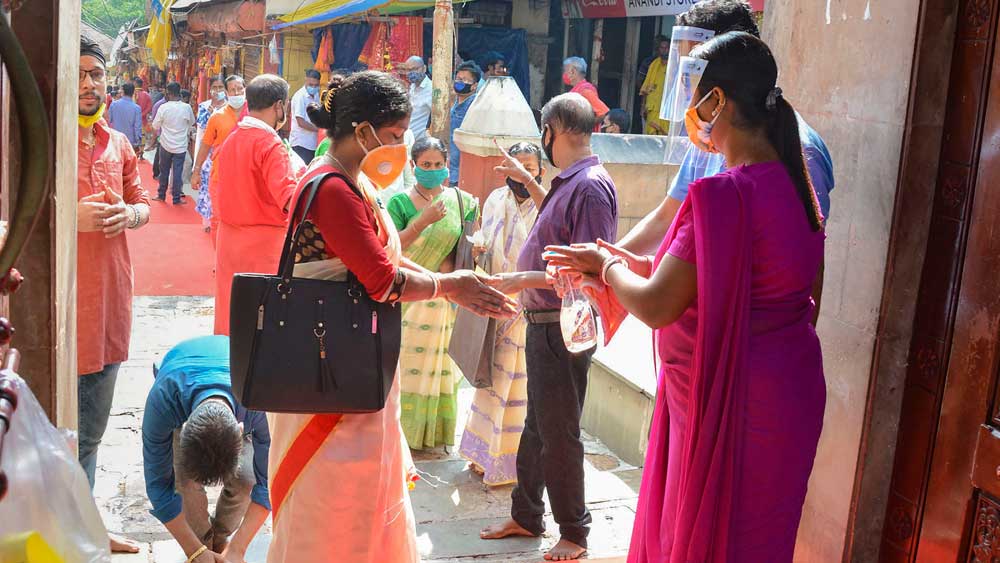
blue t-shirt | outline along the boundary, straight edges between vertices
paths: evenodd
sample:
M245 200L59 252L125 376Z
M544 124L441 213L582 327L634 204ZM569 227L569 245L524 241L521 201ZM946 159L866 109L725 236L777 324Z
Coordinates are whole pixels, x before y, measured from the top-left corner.
M171 521L182 513L182 499L175 489L173 454L173 432L181 428L196 407L210 397L224 397L233 408L237 421L243 423L245 436L250 438L253 448L253 467L256 483L251 492L251 501L270 510L267 476L267 466L270 437L265 413L248 410L238 404L232 394L229 355L229 338L225 336L208 336L188 340L178 344L167 353L155 373L155 380L146 401L142 430L144 472L147 494L152 505L151 514L163 523Z
M461 153L454 141L454 132L460 128L470 107L476 98L475 92L467 98L464 102L454 104L450 112L451 139L449 149L449 183L452 185L457 185L459 177L460 158Z
M829 218L830 206L830 193L834 188L834 180L832 159L824 142L817 132L808 125L801 117L798 116L800 138L808 170L825 220ZM692 145L688 148L679 171L672 181L668 193L670 197L682 201L687 197L690 184L699 179L719 174L727 169L724 157L721 153L707 153Z

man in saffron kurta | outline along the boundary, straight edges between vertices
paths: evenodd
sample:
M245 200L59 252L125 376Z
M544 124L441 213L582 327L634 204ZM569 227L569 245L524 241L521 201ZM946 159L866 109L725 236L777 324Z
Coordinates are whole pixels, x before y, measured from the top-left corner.
M215 334L229 335L230 294L233 275L237 273L275 273L281 253L289 201L300 177L293 167L288 150L276 133L287 117L288 83L275 75L260 75L251 81L246 89L248 113L214 156L210 190L214 214L219 220L216 261Z
M128 138L110 127L102 118L107 90L107 77L104 55L94 42L82 38L80 55L78 169L77 297L79 457L92 489L95 481L97 452L108 422L119 366L128 358L133 285L132 268L124 229L135 229L147 224L149 216L149 198L140 183L136 156ZM138 546L112 536L111 550L138 552Z

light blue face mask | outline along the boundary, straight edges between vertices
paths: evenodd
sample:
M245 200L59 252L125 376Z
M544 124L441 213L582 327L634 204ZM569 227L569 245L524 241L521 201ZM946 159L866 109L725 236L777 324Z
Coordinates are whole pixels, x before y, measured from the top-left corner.
M311 96L315 96L318 94L320 90L318 86L306 86L306 92Z

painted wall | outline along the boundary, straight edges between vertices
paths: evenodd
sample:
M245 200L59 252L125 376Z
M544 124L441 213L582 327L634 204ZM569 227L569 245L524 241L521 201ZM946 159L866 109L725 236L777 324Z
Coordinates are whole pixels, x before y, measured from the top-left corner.
M513 0L511 28L524 28L528 33L529 75L531 87L530 100L531 106L536 109L540 109L544 103L545 75L549 45L552 41L549 36L549 28L550 0Z
M796 561L803 563L840 561L843 555L863 423L884 279L914 51L918 13L912 0L826 0L818 3L795 0L768 0L763 32L780 65L779 85L790 102L825 139L835 162L836 188L832 195L832 209L827 234L825 287L818 331L823 345L828 391L825 425L800 528Z

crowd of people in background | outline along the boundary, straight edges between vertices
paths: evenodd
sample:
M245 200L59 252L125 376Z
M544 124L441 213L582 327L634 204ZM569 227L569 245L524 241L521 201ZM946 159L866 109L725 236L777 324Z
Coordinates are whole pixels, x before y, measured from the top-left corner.
M677 22L709 33L689 51L706 69L684 103L685 160L662 203L617 243L618 196L614 181L590 146L593 133L629 134L631 121L626 112L602 103L582 57L567 57L561 70L567 92L547 101L540 114L541 140L504 147L498 171L506 179L481 202L459 188L461 152L452 138L431 136L432 86L425 61L414 55L391 72L331 72L325 85L318 70L307 70L299 91L275 75L213 77L201 105L175 81L160 89L137 78L110 92L104 56L94 42L81 40L78 274L80 460L93 487L98 446L108 420L118 367L127 358L131 317L131 267L124 230L147 225L153 201L184 206L185 161L190 161L198 211L216 246L215 334L180 343L158 363L143 422L143 462L152 510L194 563L242 562L250 541L273 510L274 534L267 561L418 561L415 520L407 490L414 480L410 450L454 446L487 486L514 484L510 518L481 530L484 541L545 532L545 493L561 538L544 556L557 562L584 556L592 518L586 505L580 424L593 349L571 353L559 325L563 293L574 287L586 289L607 328L629 312L657 331L657 351L663 365L629 557L631 563L667 561L790 561L822 422L825 391L818 339L812 327L820 300L824 231L833 186L832 161L820 136L799 117L777 86L778 65L760 36L749 5L739 0L702 0ZM283 250L294 252L294 277L327 280L354 279L375 302L400 303L402 310L400 360L385 409L369 414L323 415L251 412L233 394L229 373L230 291L235 273L273 273ZM448 352L459 308L497 319L490 387L476 390L464 430L458 428L460 371ZM671 40L659 35L641 69L641 117L647 134L666 135L675 124L661 118L671 57ZM489 78L508 74L503 54L491 53L478 64L468 60L455 66L449 126L458 130ZM476 273L456 265L468 223L478 226L473 254L490 273ZM138 159L154 147L158 193L151 199L139 182ZM326 432L291 480L284 472L304 437ZM213 517L208 514L204 486L221 483L225 491ZM314 179L318 186L308 212L294 205ZM282 248L289 223L303 227L292 248ZM134 543L112 536L114 551L134 551ZM546 182L547 165L561 171Z

